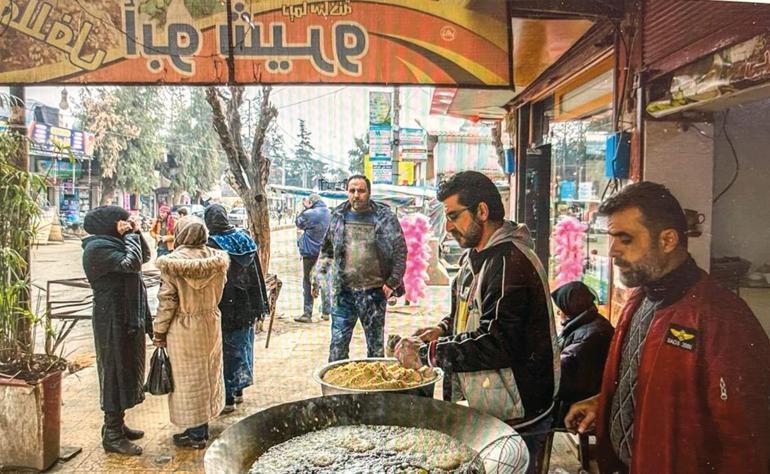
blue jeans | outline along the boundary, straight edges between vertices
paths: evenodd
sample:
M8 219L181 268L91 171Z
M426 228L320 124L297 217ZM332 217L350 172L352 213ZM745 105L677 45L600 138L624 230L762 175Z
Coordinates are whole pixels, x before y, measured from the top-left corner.
M331 339L329 361L330 362L349 358L349 346L356 323L360 318L366 338L368 357L384 357L384 327L386 307L386 299L382 288L373 288L373 289L358 291L343 289L335 295L335 303L332 310Z
M223 331L223 367L225 386L226 400L226 404L230 405L234 404L234 397L241 395L244 388L253 384L253 354L254 332L253 325L246 328L228 331Z
M303 268L303 316L312 316L314 300L312 295L311 278L311 272L319 257L310 257L302 256Z

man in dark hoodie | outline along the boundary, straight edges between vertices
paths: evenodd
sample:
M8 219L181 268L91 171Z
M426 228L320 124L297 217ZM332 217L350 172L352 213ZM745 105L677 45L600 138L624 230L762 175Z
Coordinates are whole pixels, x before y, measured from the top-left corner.
M523 438L530 453L530 472L537 472L547 430L551 427L553 402L558 388L558 353L549 291L545 271L532 248L527 227L504 220L504 208L499 191L489 178L479 172L467 171L458 173L439 185L437 196L445 207L446 227L463 249L469 249L460 260L460 269L452 284L452 311L436 326L419 329L412 337L401 340L395 350L401 364L412 368L440 366L448 373L444 386L450 390L444 397L454 401L464 397L470 406L508 422L521 433L533 433Z
M303 314L294 319L298 322L312 322L312 315L314 299L311 282L311 274L318 259L322 243L328 229L331 217L329 209L318 194L312 194L303 199L304 210L295 218L295 225L303 232L298 241L298 246L303 264ZM329 320L329 308L322 308L322 320Z
M119 206L102 206L89 211L84 220L84 229L91 235L83 240L83 265L87 279L93 290L93 312L92 321L99 379L101 408L104 412L104 425L102 429L102 440L104 451L130 455L140 455L143 449L131 441L143 438L144 432L127 428L124 422L124 411L144 401L143 385L145 361L145 332L152 337L152 321L145 288L142 278L142 264L148 262L151 255L149 247L141 235L139 224L135 221L129 222L129 212Z

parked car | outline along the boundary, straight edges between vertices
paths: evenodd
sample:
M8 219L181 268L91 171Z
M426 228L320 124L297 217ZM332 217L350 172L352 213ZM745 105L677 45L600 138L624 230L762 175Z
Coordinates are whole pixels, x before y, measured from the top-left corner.
M205 208L205 207L199 204L193 204L189 206L191 215L198 217L202 219L204 218Z
M459 270L459 260L465 250L460 247L459 243L454 239L450 232L446 232L442 238L439 245L439 260L447 271L455 271Z
M245 208L239 207L231 210L228 215L228 220L230 224L236 227L244 228L248 228L248 216Z

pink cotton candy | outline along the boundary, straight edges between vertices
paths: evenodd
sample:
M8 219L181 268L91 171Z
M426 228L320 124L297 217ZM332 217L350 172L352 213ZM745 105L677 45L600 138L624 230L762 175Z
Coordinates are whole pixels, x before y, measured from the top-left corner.
M573 217L563 217L554 228L552 237L553 245L553 249L557 264L556 279L556 287L561 286L569 282L579 280L583 272L584 250L584 242L587 226Z
M415 213L404 217L400 221L406 242L407 250L407 256L406 269L404 277L405 296L408 301L415 302L425 298L428 278L427 269L431 255L430 248L428 244L430 226L428 218L424 214Z

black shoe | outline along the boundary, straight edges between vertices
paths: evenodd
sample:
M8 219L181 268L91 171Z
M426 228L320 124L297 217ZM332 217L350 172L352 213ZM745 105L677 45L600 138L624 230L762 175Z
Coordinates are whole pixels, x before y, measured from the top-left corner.
M308 323L312 323L312 316L310 315L301 315L303 316L295 317L294 320L295 322Z
M128 440L127 438L120 429L104 428L102 441L103 447L106 452L121 454L126 455L137 456L142 454L142 448Z
M145 433L143 431L139 430L135 430L128 427L124 424L123 427L123 432L125 436L128 440L137 440L143 438Z
M233 404L226 404L220 414L221 415L226 415L234 412L235 410L235 405Z
M178 447L198 449L204 449L207 444L207 439L198 439L192 438L186 433L173 435L173 441L174 445Z

